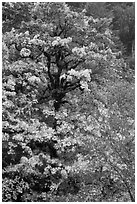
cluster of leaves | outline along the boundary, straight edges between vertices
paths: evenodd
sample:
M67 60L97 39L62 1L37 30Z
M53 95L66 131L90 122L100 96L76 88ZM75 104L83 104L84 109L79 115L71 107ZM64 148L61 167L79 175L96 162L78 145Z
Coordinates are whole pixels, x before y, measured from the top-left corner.
M119 35L121 41L124 45L125 46L127 55L131 55L133 50L132 51L135 41L135 7L134 3L125 7L125 5L123 4L121 4L115 7L114 10L113 27L113 29L118 31L118 35Z
M66 201L119 201L119 196L120 198L134 201L134 129L133 125L134 121L134 94L133 85L122 79L123 69L126 66L124 61L116 50L115 45L112 39L112 33L108 26L112 23L112 18L107 18L95 19L91 16L86 16L84 11L73 11L64 3L51 3L37 3L31 4L31 15L29 20L21 22L19 27L12 28L10 32L3 33L3 128L3 201L16 201L20 202L25 201ZM18 2L13 5L18 6Z
M3 27L2 29L3 33L10 31L13 28L11 27L20 28L20 25L22 21L29 21L31 16L30 12L33 5L32 3L18 2L19 3L11 2L3 2L2 5L2 21Z
M112 20L111 27L113 31L113 35L120 40L114 42L117 44L119 50L121 50L124 57L128 57L129 67L129 68L134 69L135 65L134 64L135 58L134 60L135 46L135 6L134 2L86 2L88 3L80 2L68 2L67 4L71 6L73 10L78 10L82 11L83 10L87 16L93 16L93 18L110 18L111 16Z

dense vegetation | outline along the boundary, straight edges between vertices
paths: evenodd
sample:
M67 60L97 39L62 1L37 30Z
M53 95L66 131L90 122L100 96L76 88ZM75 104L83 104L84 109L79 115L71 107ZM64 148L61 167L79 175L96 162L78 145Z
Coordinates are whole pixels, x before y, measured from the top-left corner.
M103 3L99 6L95 3L52 3L31 3L21 2L11 3L3 2L3 69L2 73L3 87L3 107L2 111L3 127L3 162L3 169L2 173L3 181L3 202L57 202L84 202L123 201L130 202L135 202L134 159L134 63L134 4L121 3Z

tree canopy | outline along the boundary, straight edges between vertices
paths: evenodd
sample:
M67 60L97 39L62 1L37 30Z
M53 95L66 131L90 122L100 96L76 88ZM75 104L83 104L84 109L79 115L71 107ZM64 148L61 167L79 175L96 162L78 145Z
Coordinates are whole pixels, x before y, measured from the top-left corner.
M114 19L110 16L97 18L89 15L82 9L73 9L74 5L63 3L52 2L32 3L17 3L3 3L3 78L3 108L2 112L3 124L3 201L30 202L36 202L43 201L47 202L66 201L92 202L97 201L134 201L134 115L134 74L123 58L121 51L117 49L113 32L110 27ZM18 14L20 17L20 21L16 22Z

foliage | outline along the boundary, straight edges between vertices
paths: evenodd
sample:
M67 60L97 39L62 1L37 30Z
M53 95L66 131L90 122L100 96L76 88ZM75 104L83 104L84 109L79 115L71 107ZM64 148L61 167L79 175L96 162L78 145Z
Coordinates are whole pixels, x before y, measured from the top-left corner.
M11 30L13 26L15 28L20 28L20 25L22 21L29 21L30 19L30 12L32 4L33 3L18 2L14 3L16 2L3 2L2 5L2 14L3 32L4 33Z
M112 18L105 18L95 19L91 16L86 16L84 11L73 11L64 3L51 3L37 3L32 6L30 21L26 22L22 21L20 27L16 27L3 35L3 118L3 201L35 202L40 201L125 201L134 201L134 81L130 83L123 78L123 71L126 64L117 51L112 36L112 31L108 28L112 21Z
M112 12L110 11L112 10L107 8L107 3L105 2L87 2L85 7L86 11L86 14L89 15L93 16L95 18L102 18L112 16L111 14Z
M124 8L121 4L121 7L118 3L118 6L115 7L113 12L114 16L113 21L113 28L114 30L118 30L118 34L120 38L120 39L126 48L126 51L127 55L131 55L133 51L134 47L135 35L135 5L133 4Z
M91 16L92 16L95 18L107 17L106 18L112 17L113 21L112 19L111 27L113 30L113 34L115 33L116 36L118 36L123 45L125 49L123 50L122 48L122 53L127 56L130 56L134 54L135 46L135 6L134 2L87 2L89 3L85 3L85 11L86 15Z

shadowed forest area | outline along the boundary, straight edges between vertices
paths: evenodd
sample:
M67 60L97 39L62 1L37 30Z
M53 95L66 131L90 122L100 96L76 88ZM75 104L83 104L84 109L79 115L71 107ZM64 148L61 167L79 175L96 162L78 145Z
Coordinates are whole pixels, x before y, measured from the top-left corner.
M38 2L2 2L2 9L2 202L135 202L135 2L129 2Z

